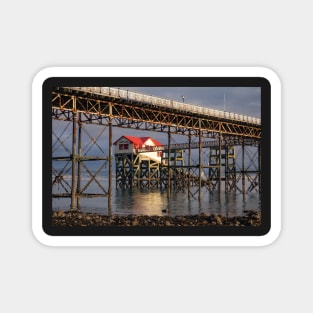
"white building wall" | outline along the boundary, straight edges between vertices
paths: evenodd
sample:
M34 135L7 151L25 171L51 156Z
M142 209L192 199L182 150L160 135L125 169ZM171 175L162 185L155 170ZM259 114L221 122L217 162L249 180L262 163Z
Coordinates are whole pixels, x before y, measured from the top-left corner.
M151 139L150 138L146 141L145 141L144 145L147 146L155 146L155 145Z
M146 153L141 153L142 158L143 157L147 157L153 159L154 161L161 162L161 157L158 156L158 152L144 152Z
M136 153L133 143L126 139L126 138L122 138L116 142L115 149L115 154L134 154ZM142 158L150 158L155 161L160 162L161 162L161 158L162 157L158 156L158 151L154 151L150 152L146 152L140 153ZM155 145L151 139L148 139L143 145L142 147L151 146L155 146ZM128 150L127 148L126 150L124 145L128 145ZM123 149L120 149L120 145L123 145Z

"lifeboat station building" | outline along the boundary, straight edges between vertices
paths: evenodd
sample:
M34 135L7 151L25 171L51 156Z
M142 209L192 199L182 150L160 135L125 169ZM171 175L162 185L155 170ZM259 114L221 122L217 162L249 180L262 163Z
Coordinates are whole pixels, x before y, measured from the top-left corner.
M137 188L156 188L161 187L161 174L162 160L164 145L158 141L150 137L142 137L128 136L124 135L114 142L116 167L116 188L128 189Z

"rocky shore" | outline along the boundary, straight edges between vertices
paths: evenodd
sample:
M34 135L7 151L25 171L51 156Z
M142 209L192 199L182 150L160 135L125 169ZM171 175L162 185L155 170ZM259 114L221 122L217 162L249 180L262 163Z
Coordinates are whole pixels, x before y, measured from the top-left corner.
M54 212L52 216L52 226L77 226L81 227L96 226L164 226L168 227L191 226L260 226L261 222L261 212L253 210L244 211L244 216L225 216L217 214L211 214L203 213L196 215L189 215L172 217L167 215L161 216L133 215L121 216L123 215L101 215L92 213L72 212L63 212L65 211Z

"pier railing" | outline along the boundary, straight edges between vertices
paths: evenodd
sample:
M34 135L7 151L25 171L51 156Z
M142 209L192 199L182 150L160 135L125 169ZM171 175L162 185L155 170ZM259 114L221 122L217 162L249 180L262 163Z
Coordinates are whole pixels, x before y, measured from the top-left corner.
M261 119L259 118L236 113L234 112L223 111L210 108L203 107L191 104L172 100L168 99L125 90L119 88L103 87L70 87L70 89L78 90L96 94L106 95L114 97L119 97L128 100L138 101L146 103L152 105L174 109L199 114L232 120L237 121L251 123L249 124L261 125Z
M191 142L190 144L188 143L181 143L171 144L170 147L171 150L182 150L192 148L190 149L195 149L199 148L200 144L199 142ZM161 146L150 146L140 147L136 149L135 150L136 153L146 152L161 151L167 151L168 149L168 145L163 145ZM219 145L219 140L212 140L208 141L202 141L201 143L201 148L218 147ZM230 140L226 142L229 145L238 145L242 144L242 140ZM257 141L253 140L245 140L244 143L250 145L257 144ZM225 146L225 142L223 140L221 144L223 148Z

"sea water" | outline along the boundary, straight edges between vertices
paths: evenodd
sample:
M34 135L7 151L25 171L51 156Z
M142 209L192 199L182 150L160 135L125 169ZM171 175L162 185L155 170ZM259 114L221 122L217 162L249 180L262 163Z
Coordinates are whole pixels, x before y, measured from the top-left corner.
M116 188L115 179L115 172L113 169L112 181L113 185L112 190L112 198L111 209L109 210L108 197L103 196L91 198L76 198L75 202L75 206L83 212L106 214L110 212L114 214L127 215L131 214L148 215L159 215L168 214L173 216L178 215L190 215L202 213L213 213L233 216L234 215L242 215L244 210L261 210L261 195L255 190L252 192L242 193L238 191L225 193L224 183L220 191L216 189L210 191L205 185L201 189L201 195L200 195L198 186L190 188L190 193L187 188L177 191L172 189L169 195L166 189L161 190L156 188L145 189L141 188L132 190ZM108 191L109 175L107 168L99 172L96 171L101 167L101 162L89 162L88 166L82 166L81 171L81 175L80 188L87 194L102 194L106 191ZM53 163L54 173L62 173L62 182L53 184L52 194L69 193L69 198L60 198L52 197L52 209L56 211L68 211L71 207L71 186L72 180L70 163L66 167L66 163L58 162ZM249 183L246 179L246 187ZM93 178L90 174L95 175Z

